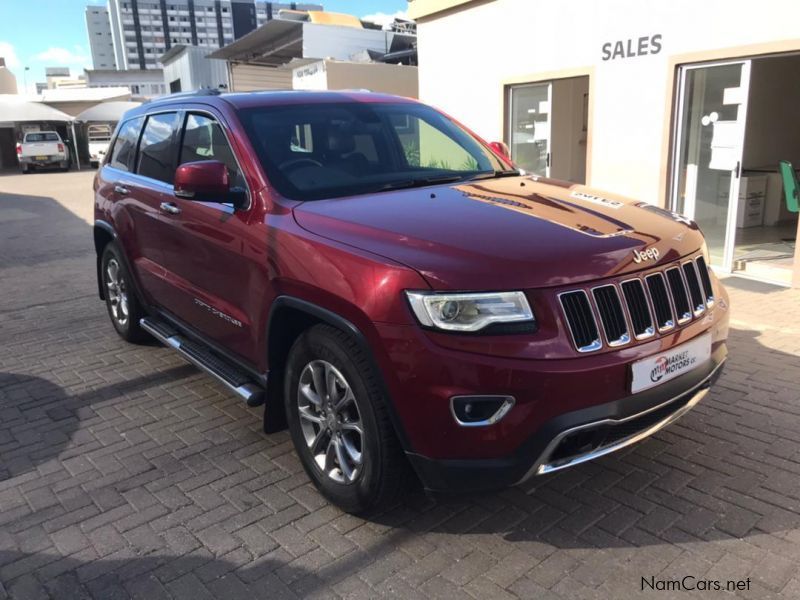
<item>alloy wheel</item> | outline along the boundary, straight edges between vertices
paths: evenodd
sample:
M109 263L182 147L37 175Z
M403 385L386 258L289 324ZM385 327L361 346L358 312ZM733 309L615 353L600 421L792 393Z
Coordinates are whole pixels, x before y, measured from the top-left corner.
M119 264L116 258L111 258L108 262L106 268L106 279L107 295L112 316L117 323L121 326L125 326L129 318L129 308L127 286Z
M306 365L300 375L297 396L298 411L301 429L308 448L317 467L330 478L340 484L353 484L361 473L364 459L363 428L361 418L353 391L342 373L329 362L322 360L313 360Z

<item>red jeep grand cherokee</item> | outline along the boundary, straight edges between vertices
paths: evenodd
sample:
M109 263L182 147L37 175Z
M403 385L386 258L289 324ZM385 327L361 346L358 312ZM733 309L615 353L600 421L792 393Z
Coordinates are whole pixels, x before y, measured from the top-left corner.
M725 361L729 314L726 292L710 271L703 236L694 223L663 209L568 183L521 175L505 156L448 117L419 102L373 93L268 92L241 94L198 93L165 98L130 111L119 125L110 151L95 180L96 220L94 231L99 289L117 333L131 342L150 334L220 381L251 406L265 403L265 432L288 427L305 471L327 498L349 512L367 512L389 504L404 488L409 463L428 491L492 489L513 484L612 452L646 437L679 417L704 397Z

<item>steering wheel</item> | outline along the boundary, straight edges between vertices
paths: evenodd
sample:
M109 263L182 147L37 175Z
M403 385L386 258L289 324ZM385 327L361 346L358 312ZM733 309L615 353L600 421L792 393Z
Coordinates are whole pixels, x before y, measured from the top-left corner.
M323 165L317 161L309 158L301 158L297 159L293 159L285 162L279 165L280 170L293 170L303 166L311 166L322 167Z

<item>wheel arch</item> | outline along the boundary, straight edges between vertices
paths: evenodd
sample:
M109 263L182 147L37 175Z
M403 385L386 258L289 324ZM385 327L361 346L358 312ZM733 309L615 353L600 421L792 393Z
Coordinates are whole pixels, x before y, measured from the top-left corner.
M326 324L342 331L351 337L365 354L375 372L393 427L402 447L406 451L410 450L407 436L395 408L379 364L364 332L350 320L331 310L298 297L286 295L276 297L270 308L267 324L267 359L269 367L268 402L267 409L283 411L282 395L283 391L283 375L289 351L296 338L310 327L319 324Z
M93 232L94 245L96 253L96 276L98 288L98 295L101 300L105 300L105 292L102 279L101 269L102 255L106 246L116 238L116 234L112 226L108 223L104 221L99 220L94 223Z

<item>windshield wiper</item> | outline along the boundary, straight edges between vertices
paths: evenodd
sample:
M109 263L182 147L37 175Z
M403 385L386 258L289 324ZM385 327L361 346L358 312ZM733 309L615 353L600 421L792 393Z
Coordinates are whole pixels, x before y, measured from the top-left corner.
M480 180L487 179L508 177L521 175L520 171L516 170L506 170L502 171L498 171L481 173L477 174L468 180Z
M420 187L439 184L450 183L462 180L465 176L461 175L446 175L436 177L418 178L396 181L387 183L380 186L377 191L382 191Z

